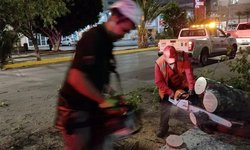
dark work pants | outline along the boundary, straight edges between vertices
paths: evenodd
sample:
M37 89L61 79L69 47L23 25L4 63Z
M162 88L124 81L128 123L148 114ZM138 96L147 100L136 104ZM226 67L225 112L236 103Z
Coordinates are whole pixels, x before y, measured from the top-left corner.
M167 101L168 97L167 95L165 98L164 96L164 99L160 101L160 121L158 133L159 133L165 136L167 135L169 127L169 121L171 109L171 103Z

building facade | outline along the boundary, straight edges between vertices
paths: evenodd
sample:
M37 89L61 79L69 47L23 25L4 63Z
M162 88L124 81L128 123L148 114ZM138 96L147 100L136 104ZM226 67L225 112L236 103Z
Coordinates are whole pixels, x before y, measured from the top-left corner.
M239 22L245 22L250 21L250 0L213 0L210 7L212 8L210 12L211 12L208 16L208 17L217 19L220 22L222 29L227 30L233 30Z

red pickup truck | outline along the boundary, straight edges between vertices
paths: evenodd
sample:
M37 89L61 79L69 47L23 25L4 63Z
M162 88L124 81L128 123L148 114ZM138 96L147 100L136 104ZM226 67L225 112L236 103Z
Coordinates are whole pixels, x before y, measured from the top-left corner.
M232 37L236 38L237 44L239 48L247 47L250 46L250 22L241 22L243 23L239 23L236 28L236 29L231 31L227 31L227 33L229 33Z

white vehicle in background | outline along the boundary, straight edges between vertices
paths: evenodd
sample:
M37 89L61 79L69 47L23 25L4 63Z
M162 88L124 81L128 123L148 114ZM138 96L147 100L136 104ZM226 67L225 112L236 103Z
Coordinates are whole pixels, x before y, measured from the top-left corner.
M61 40L61 46L71 46L76 45L77 42L69 38L65 38Z
M158 56L162 55L162 52L165 46L170 45L168 46L173 46L178 51L183 51L189 54L194 62L196 62L202 65L202 66L207 65L208 61L208 58L211 57L223 55L228 55L231 59L235 57L237 50L236 38L230 37L230 34L225 35L225 32L218 28L217 28L215 23L210 23L212 24L202 25L195 25L189 28L182 28L179 34L178 39L161 39L158 44L159 49Z

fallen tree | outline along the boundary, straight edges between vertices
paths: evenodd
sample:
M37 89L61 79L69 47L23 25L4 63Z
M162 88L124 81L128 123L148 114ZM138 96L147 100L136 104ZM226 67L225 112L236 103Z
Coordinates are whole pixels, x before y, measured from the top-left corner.
M213 80L202 77L197 79L195 86L195 93L201 98L201 102L204 109L210 112L226 119L232 123L232 127L227 127L219 124L211 120L207 114L203 112L190 113L190 120L203 131L207 133L211 134L217 131L224 133L230 134L246 138L250 138L250 109L249 111L250 103L250 93L240 90Z
M199 78L198 78L195 84L195 90L196 94L200 95L202 102L203 107L209 112L211 112L222 117L229 118L233 120L241 121L250 120L250 109L249 111L250 103L250 93L240 90L213 80L201 77Z

